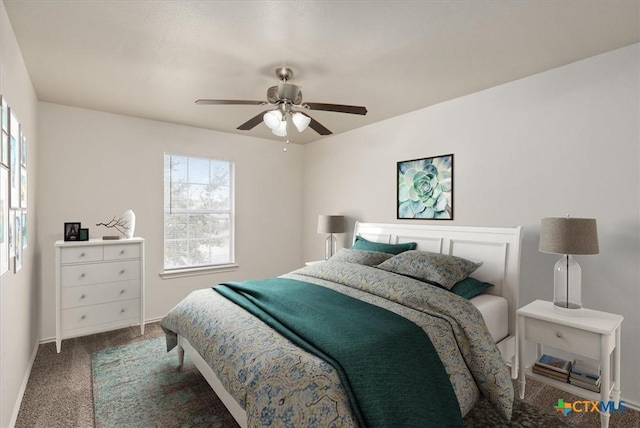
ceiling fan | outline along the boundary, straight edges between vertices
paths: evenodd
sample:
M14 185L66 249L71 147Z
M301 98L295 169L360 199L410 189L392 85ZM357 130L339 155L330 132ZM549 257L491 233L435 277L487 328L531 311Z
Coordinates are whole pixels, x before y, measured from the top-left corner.
M280 80L277 86L270 87L267 91L267 101L247 100L233 100L199 99L194 102L200 105L266 105L275 106L275 108L263 111L238 127L239 130L251 130L260 123L264 121L274 134L283 137L287 136L287 117L293 123L299 132L304 131L308 126L321 135L329 135L333 133L302 110L319 110L353 114L366 115L367 111L366 107L348 105L311 102L302 102L302 96L301 87L287 82L293 77L293 72L290 68L280 67L275 70L276 75Z

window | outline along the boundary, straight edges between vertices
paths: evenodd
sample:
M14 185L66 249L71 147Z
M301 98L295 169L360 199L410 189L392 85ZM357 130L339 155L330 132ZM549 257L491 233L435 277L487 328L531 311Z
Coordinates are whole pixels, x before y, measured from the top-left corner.
M188 269L223 266L234 263L233 165L230 161L180 155L165 154L164 167L164 272Z

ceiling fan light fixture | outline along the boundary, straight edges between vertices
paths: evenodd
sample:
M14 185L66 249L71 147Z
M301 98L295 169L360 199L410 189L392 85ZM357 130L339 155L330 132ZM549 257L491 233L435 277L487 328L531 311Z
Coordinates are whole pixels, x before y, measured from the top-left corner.
M264 114L263 119L265 123L270 129L274 130L278 129L281 125L283 119L282 114L279 110L272 110Z
M299 132L302 132L307 128L311 121L311 118L299 112L297 112L292 115L292 120L295 126Z
M367 115L367 109L363 106L310 102L303 102L301 87L288 82L293 76L293 71L286 67L281 67L275 70L279 80L278 84L267 89L267 101L251 100L217 99L196 99L196 105L247 105L270 106L271 110L264 110L240 125L236 129L244 131L250 131L263 121L275 136L287 136L287 127L286 120L290 119L299 132L303 132L308 127L320 135L331 135L331 131L307 114L299 111L292 110L292 106L298 109L314 110L361 115Z
M280 120L279 126L273 129L272 128L272 133L277 136L282 137L288 136L287 135L287 124L286 120L282 120L281 122Z

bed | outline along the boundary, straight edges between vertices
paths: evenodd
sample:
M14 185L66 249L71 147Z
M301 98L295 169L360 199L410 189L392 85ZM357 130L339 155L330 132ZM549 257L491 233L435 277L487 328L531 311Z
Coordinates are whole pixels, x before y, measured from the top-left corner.
M470 410L481 396L487 397L506 418L510 417L513 389L510 379L517 377L515 335L515 312L517 308L522 227L498 228L369 223L357 222L354 231L354 241L393 246L416 243L410 251L372 262L370 251L342 250L327 262L312 264L279 277L279 281L301 282L349 296L398 314L414 323L427 333L443 365L462 416ZM198 368L240 426L353 426L368 425L352 404L352 393L333 366L289 339L214 289L194 291L163 318L162 325L167 333L168 350L177 345L180 365L186 353ZM416 266L415 259L406 263L408 257L421 257L426 254L448 256L476 264L469 276L479 282L491 284L482 294L469 298L457 296L445 287L431 285L418 275L406 275L405 266ZM410 393L391 406L401 408L413 400Z

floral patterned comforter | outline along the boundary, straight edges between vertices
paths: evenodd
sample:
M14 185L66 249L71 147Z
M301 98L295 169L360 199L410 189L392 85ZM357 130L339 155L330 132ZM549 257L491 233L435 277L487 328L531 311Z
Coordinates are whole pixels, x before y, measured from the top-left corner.
M175 334L184 336L210 365L226 389L246 411L249 426L336 427L356 426L345 391L334 368L322 360L298 348L262 322L211 289L194 291L166 315L161 324L167 332L168 344L174 343ZM413 279L371 267L352 263L332 262L311 265L283 276L324 286L395 312L411 320L425 330L442 360L458 399L462 415L468 413L482 393L507 419L511 416L513 389L509 371L484 324L481 314L470 302L447 291Z

